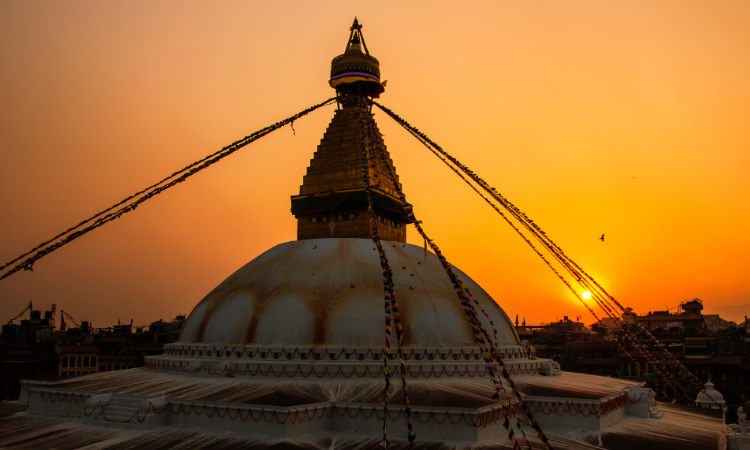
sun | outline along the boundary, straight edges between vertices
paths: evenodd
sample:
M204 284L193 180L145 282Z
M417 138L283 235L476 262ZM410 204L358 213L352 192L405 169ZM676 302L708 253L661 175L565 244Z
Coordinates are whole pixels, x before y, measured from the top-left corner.
M582 293L582 297L585 299L590 299L591 297L591 292L589 291L585 291Z

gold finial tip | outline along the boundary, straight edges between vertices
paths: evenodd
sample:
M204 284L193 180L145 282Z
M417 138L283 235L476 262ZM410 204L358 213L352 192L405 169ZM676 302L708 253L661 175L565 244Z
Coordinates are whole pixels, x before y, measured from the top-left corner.
M357 86L355 90L362 94L361 86L366 85L367 95L377 98L384 90L384 85L380 83L380 72L378 60L370 55L362 31L362 25L355 16L344 53L332 59L330 86L337 89L337 92L344 93L349 92L348 85Z

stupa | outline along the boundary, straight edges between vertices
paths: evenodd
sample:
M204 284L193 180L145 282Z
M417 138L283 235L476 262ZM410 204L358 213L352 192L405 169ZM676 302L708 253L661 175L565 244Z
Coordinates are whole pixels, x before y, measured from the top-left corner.
M402 388L396 383L386 412L383 405L384 312L382 279L378 253L373 243L362 176L362 131L359 115L361 101L384 94L379 62L368 51L359 22L354 21L344 54L333 58L330 85L337 91L338 108L310 164L298 194L291 196L291 211L298 222L297 240L274 246L233 273L197 304L187 319L178 342L165 346L163 355L148 357L144 368L94 374L53 383L25 382L21 401L6 408L0 420L0 446L75 448L88 445L94 448L235 448L355 449L376 448L382 439L383 414L387 414L389 448L408 448ZM506 392L496 399L488 370L452 285L435 255L405 241L409 221L387 173L390 155L385 160L374 158L368 161L378 231L392 265L404 334L407 388L418 449L514 448L504 424L509 419L519 444L545 448L530 427L517 428L523 417L518 399ZM657 404L653 391L629 381L560 371L555 361L537 357L534 347L519 339L512 322L497 302L466 274L453 267L495 324L498 346L528 408L555 449L624 448L696 449L717 448L724 433L718 415L710 410L694 410L678 405ZM482 315L482 325L489 330L493 325ZM389 357L397 359L395 344ZM370 113L365 119L376 126Z

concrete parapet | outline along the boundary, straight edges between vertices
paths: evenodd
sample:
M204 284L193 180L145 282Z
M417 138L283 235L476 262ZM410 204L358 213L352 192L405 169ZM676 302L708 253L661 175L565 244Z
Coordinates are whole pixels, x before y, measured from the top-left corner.
M656 401L654 391L648 388L635 388L631 387L627 389L630 391L629 397L631 400L625 407L625 411L626 415L647 418L651 418L656 411Z
M361 403L325 402L285 407L219 402L208 402L133 395L65 391L57 389L31 388L29 392L29 411L38 414L79 417L89 425L138 430L146 430L157 426L170 425L197 427L219 431L240 432L268 438L288 438L329 431L350 432L379 434L382 430L383 418L383 406ZM512 400L507 407L499 404L479 408L413 407L411 411L413 421L419 425L420 438L429 440L440 439L480 442L505 433L502 423L506 417L514 417L520 410L517 400ZM396 433L406 434L404 405L389 405L387 426Z
M86 424L134 430L144 430L165 425L196 427L219 431L248 433L255 436L282 439L316 433L335 432L353 432L377 435L382 432L383 418L383 406L378 404L329 401L286 407L225 402L216 402L135 395L69 391L51 387L28 387L28 412L81 418ZM633 388L598 399L579 399L554 397L524 396L525 404L542 428L601 431L628 415L653 419L656 404L653 391L643 388ZM500 403L479 407L411 406L411 416L421 440L453 440L469 442L482 442L506 434L502 422L523 415L519 400L512 398L504 405ZM404 435L407 431L404 405L392 404L388 408L387 428L398 435Z
M83 417L86 402L90 397L97 393L73 391L41 387L32 387L27 390L27 402L28 406L27 411L32 413L59 416L72 417Z

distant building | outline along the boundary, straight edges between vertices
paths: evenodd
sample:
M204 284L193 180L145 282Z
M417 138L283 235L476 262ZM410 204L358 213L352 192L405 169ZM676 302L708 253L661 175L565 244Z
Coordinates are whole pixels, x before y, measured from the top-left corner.
M614 341L598 341L594 342L582 342L582 353L577 360L577 366L578 372L605 376L620 377L622 372L622 366L619 351L619 344Z
M722 330L732 328L736 328L737 324L720 318L718 314L713 314L711 315L703 315L706 330L714 334L715 334Z
M526 324L525 317L522 323L523 324L519 325L518 320L518 316L516 316L515 327L517 333L521 341L531 341L533 337L533 332L528 329Z
M53 304L50 310L43 312L34 310L31 302L21 313L2 327L2 338L0 342L0 399L17 398L20 392L20 380L25 379L50 379L60 376L59 368L60 360L52 335L55 327L54 317L57 306ZM14 324L15 320L21 317L28 310L30 319L20 321L19 325Z
M125 328L121 326L118 330L117 326L113 335L100 336L97 342L98 346L102 352L100 356L99 371L101 372L126 369L137 367L137 356L131 344L131 335L132 328L129 327Z
M542 338L561 338L565 336L571 336L572 339L577 340L585 340L591 333L585 326L584 322L572 321L567 315L561 320L536 326L526 326L526 329L531 329L536 330L538 336Z
M635 317L634 321L647 329L653 329L660 328L668 330L674 328L691 328L702 329L704 325L704 321L702 313L703 305L701 299L692 299L694 300L684 302L679 306L680 310L677 314L672 314L668 311L657 311L644 315Z
M2 327L2 337L0 341L0 368L1 384L0 399L18 399L21 379L48 380L142 367L146 356L161 355L164 345L177 340L185 320L185 315L179 315L168 322L161 320L142 327L119 323L113 327L103 328L93 328L89 322L83 321L78 325L71 316L61 312L60 331L56 331L55 317L56 305L46 312L36 311L30 303L21 313ZM21 320L19 325L12 323L29 311L29 320ZM64 320L67 315L68 321L63 331Z
M595 329L605 328L609 330L619 330L620 326L617 320L609 317L604 317L590 326L590 328Z
M100 352L99 347L93 344L85 344L79 345L58 345L61 361L60 376L86 375L98 372L98 360Z

